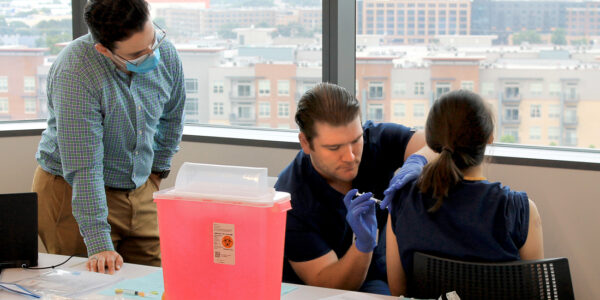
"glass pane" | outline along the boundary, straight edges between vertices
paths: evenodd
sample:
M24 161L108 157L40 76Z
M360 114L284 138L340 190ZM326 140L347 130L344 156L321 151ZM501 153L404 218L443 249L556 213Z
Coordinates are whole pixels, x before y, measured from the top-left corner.
M478 1L358 0L356 4L357 27L356 48L356 93L365 117L379 118L371 105L382 104L384 122L393 122L416 128L423 128L431 104L445 92L461 89L471 90L481 95L491 106L496 120L495 141L546 146L572 146L590 148L600 148L600 124L596 115L600 112L600 99L595 89L600 73L597 52L599 48L594 36L600 36L599 4L586 1L568 1L560 5L550 1ZM380 85L373 83L374 77Z
M196 93L185 92L198 99L197 112L186 110L186 114L193 114L198 117L185 119L189 123L279 128L296 128L294 117L297 102L302 94L321 80L322 50L322 23L321 0L244 1L240 0L192 0L180 1L175 4L170 1L149 0L154 21L167 31L167 37L179 51L186 78L198 81ZM218 113L214 113L214 103L219 103Z
M14 120L43 119L47 117L46 79L49 67L61 49L72 39L71 0L47 0L9 1L0 1L0 67L0 120Z

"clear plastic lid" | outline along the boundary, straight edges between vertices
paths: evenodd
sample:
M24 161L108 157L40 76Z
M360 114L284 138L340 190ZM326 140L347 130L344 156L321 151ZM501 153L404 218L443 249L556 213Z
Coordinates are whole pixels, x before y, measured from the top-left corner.
M168 189L159 191L154 194L154 198L202 201L217 202L225 202L237 204L258 205L271 205L276 202L285 200L285 195L276 195L274 188L272 186L273 180L267 176L267 168L257 168L236 166L216 165L185 162L179 170L176 178L175 187ZM289 200L289 193L287 197Z

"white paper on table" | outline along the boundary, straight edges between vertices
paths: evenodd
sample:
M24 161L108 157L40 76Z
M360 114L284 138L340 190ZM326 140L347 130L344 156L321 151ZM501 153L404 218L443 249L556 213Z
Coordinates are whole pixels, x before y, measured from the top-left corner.
M379 300L382 299L375 296L372 296L367 293L351 292L348 292L338 295L321 298L319 299L324 300Z
M67 269L54 269L36 276L23 279L15 282L25 287L38 294L51 295L55 295L67 297L77 297L85 295L112 285L124 279L122 276Z

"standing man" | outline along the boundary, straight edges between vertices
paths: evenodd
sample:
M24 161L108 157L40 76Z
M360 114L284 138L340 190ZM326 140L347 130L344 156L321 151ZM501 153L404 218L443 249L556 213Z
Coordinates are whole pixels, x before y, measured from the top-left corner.
M166 32L152 22L149 17L148 4L143 0L90 0L85 7L84 17L91 33L74 40L60 54L49 71L47 89L49 117L36 154L39 165L35 173L32 188L39 196L39 233L49 252L63 255L88 254L88 270L104 273L106 269L111 274L122 266L124 260L133 263L160 266L161 262L156 208L152 195L169 172L171 160L178 148L182 133L185 96L182 65L175 48L166 38Z
M394 180L394 185L401 185L402 177L418 175L426 161L422 155L409 156L425 146L424 135L420 132L415 133L405 126L389 123L374 124L369 121L361 126L359 101L345 89L333 84L321 83L304 94L300 100L295 118L300 130L299 138L302 149L295 158L281 173L275 186L277 190L292 193L292 207L287 216L283 281L289 282L383 294L390 294L386 279L385 258L385 245L376 246L378 241L383 241L385 237L378 237L378 231L383 235L387 211L376 208L371 196L384 200L384 192L397 169L405 164ZM358 190L364 194L354 199Z

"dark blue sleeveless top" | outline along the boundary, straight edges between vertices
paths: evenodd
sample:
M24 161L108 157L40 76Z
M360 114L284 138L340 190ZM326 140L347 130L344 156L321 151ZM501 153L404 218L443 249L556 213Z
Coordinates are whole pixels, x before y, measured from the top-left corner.
M519 250L524 244L528 235L529 213L528 195L524 192L515 192L497 182L464 180L450 190L440 209L432 214L426 210L434 205L435 200L419 191L415 180L398 192L392 204L391 217L392 227L396 237L402 265L408 277L411 277L414 251L418 251L443 257L469 261L490 262L498 262L520 260Z

